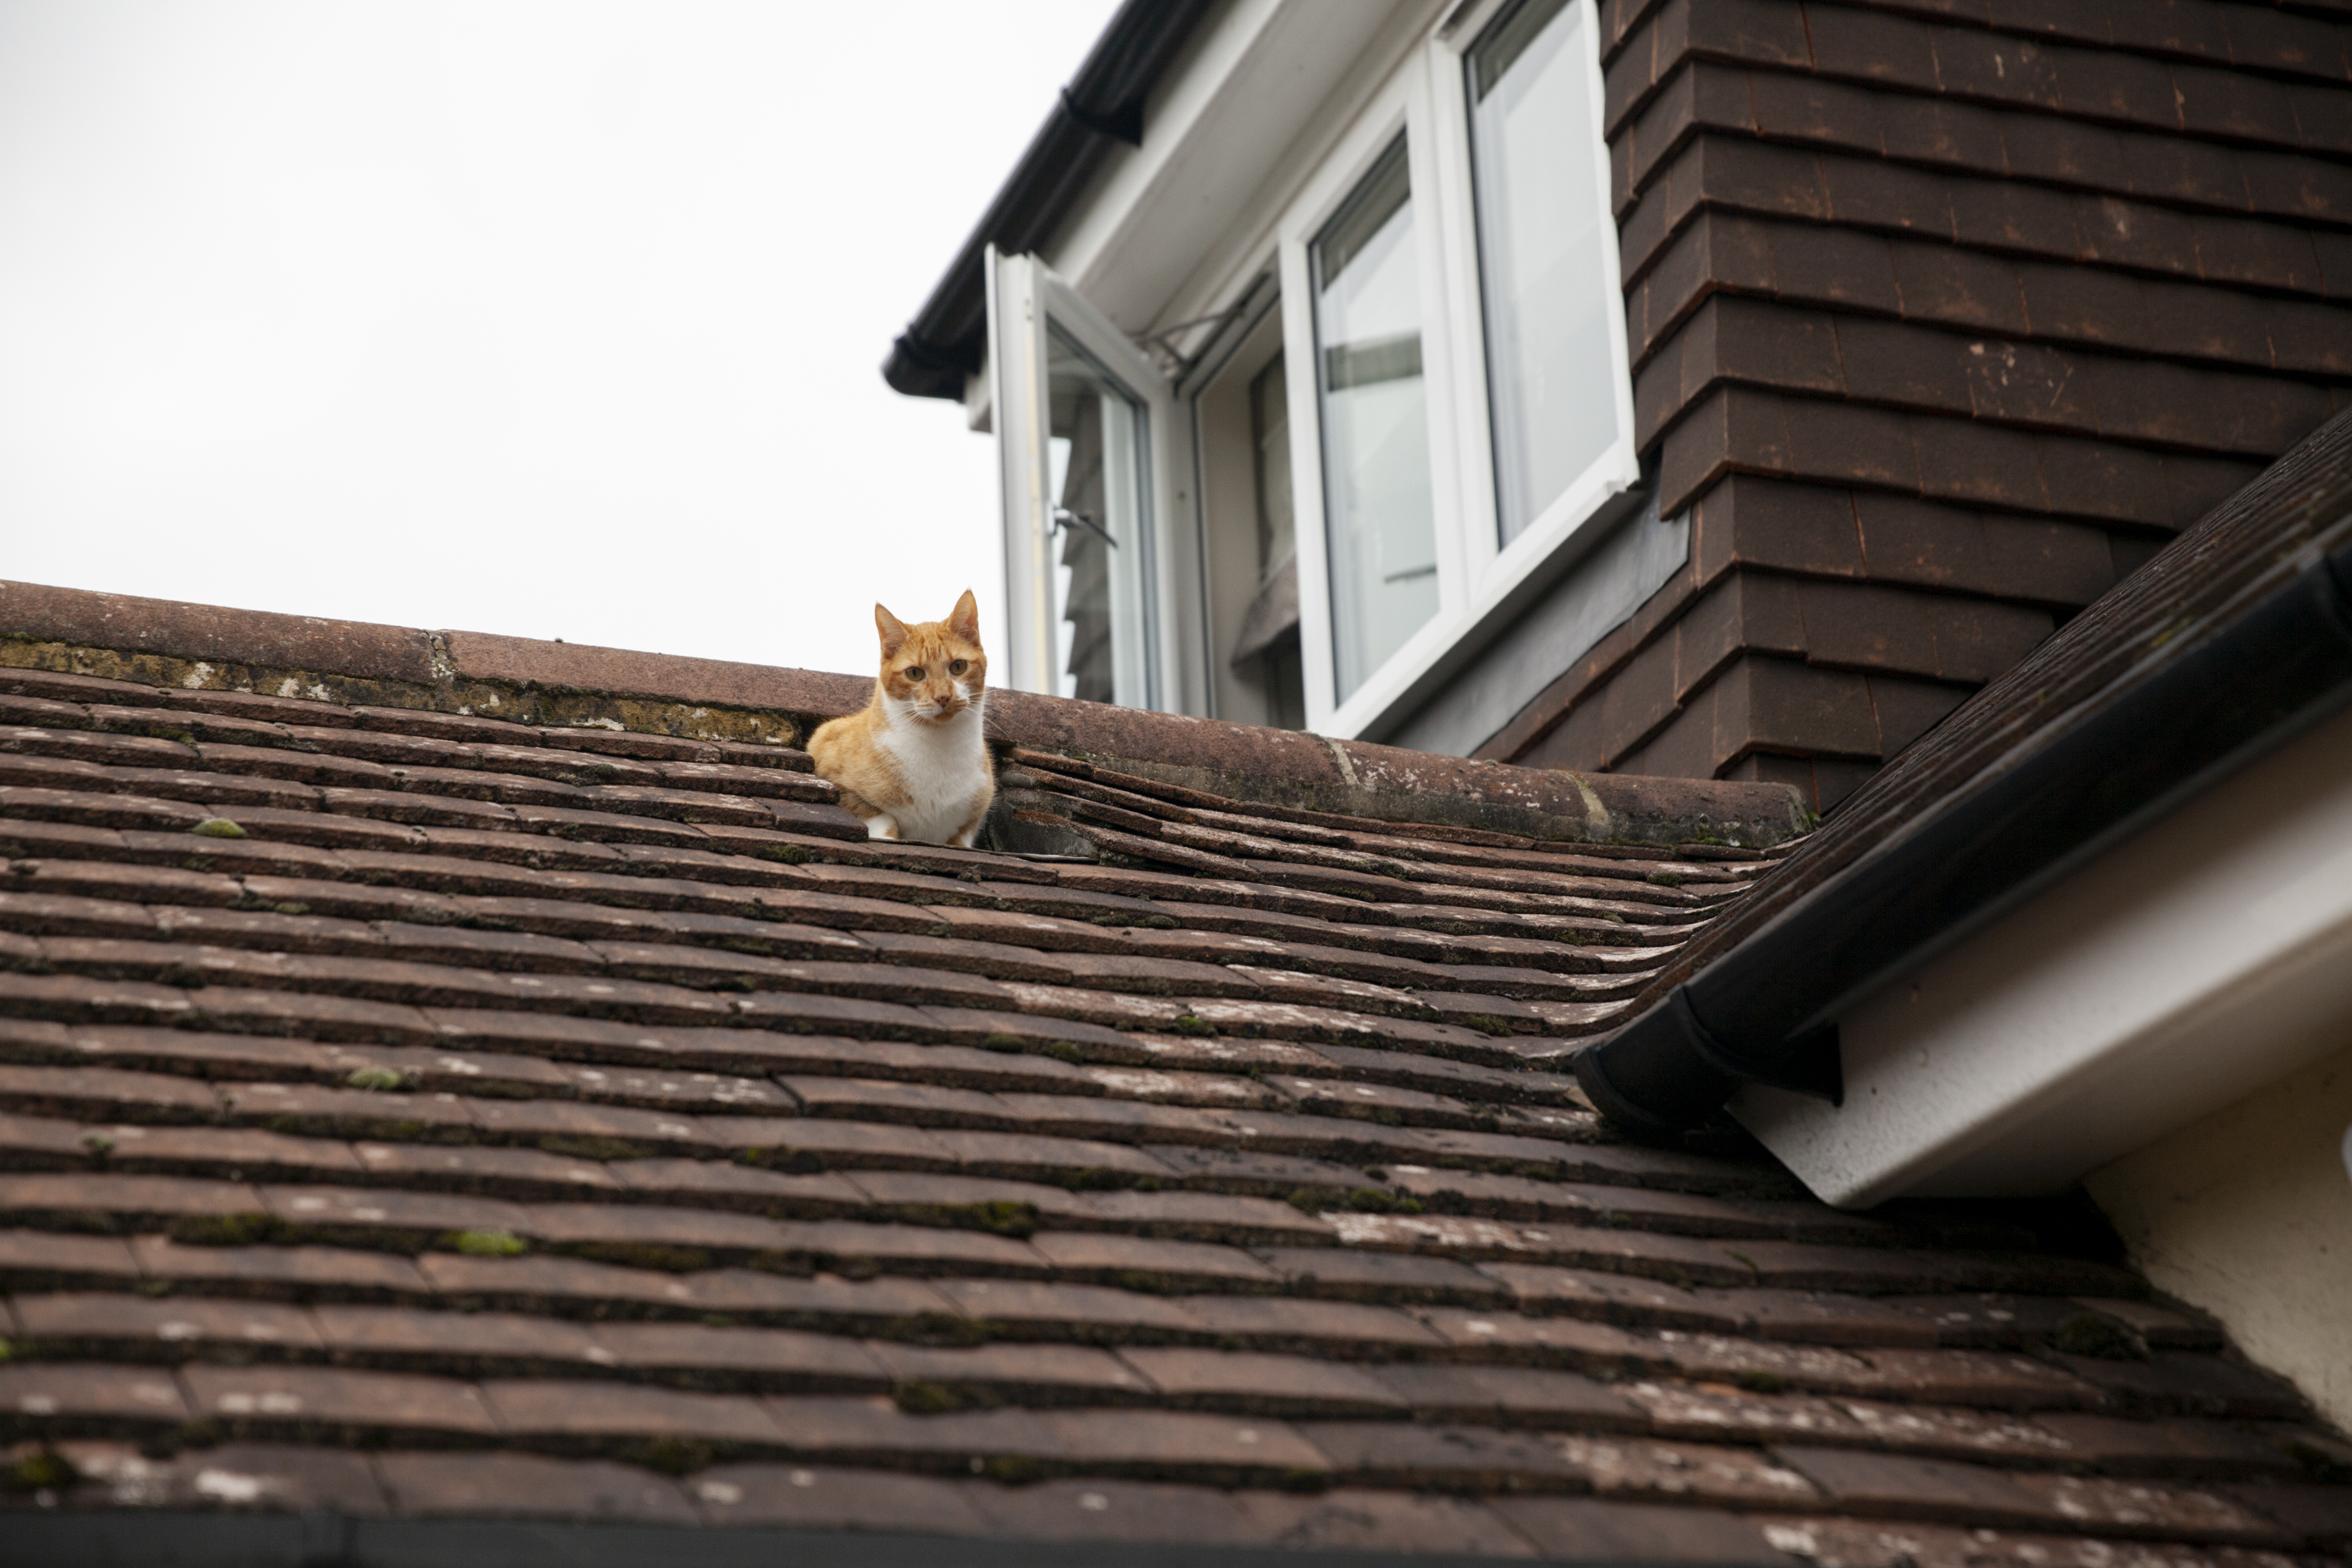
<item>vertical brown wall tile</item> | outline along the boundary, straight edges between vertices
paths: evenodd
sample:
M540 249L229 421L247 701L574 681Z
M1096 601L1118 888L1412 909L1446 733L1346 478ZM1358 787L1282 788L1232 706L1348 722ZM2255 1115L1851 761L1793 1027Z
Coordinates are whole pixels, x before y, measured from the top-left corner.
M1888 156L1912 162L1946 165L2000 176L2006 173L2005 117L1998 111L1955 100L1928 99L1905 101L1901 111L1881 115L1884 151Z
M2053 51L2061 95L2067 113L2095 119L2147 124L2158 121L2168 121L2170 129L2179 129L2171 69L2156 60L2107 49L2072 48Z
M2184 275L2196 275L2198 220L2183 214L2127 201L2114 195L2085 195L2062 198L2068 224L2077 239L2073 251L2044 251L2041 254Z
M2004 130L2004 150L2011 176L2103 189L2126 188L2128 174L2124 136L2103 127L2066 120L2012 117Z
M1955 419L1918 418L1909 427L1919 469L1916 492L1927 498L2036 511L2052 510L2042 482L2034 438L2025 434Z
M1722 58L1804 69L1812 65L1802 8L1776 0L1690 0L1688 47L1696 51Z
M2281 71L2293 71L2337 81L2352 80L2352 58L2343 28L2313 17L2294 16L2266 6L2220 9L2212 20L2228 40L2228 58L2238 65Z
M2352 153L2352 97L2339 88L2291 86L2284 89L2294 121L2296 144L2313 151L2338 154Z
M2046 46L2000 35L1971 29L1948 28L1935 32L1932 45L1938 87L1943 92L1997 102L2055 110L2063 106L2054 60Z
M2032 329L2013 264L2007 259L1951 247L1921 243L1905 243L1890 247L1890 258L1900 289L1900 313L1906 317L2022 336Z
M1645 776L1712 777L1717 765L1715 741L1717 703L1720 691L1720 681L1701 689L1687 707L1639 748L1607 760L1604 765L1611 771Z
M1663 639L1638 653L1622 667L1600 694L1600 741L1604 755L1619 755L1633 747L1669 719L1676 710L1675 652L1671 639Z
M2162 460L2162 508L2150 508L2149 519L2180 530L2191 525L2236 490L2252 482L2263 467L2260 462L2202 458L2169 453ZM2137 514L2128 521L2142 521Z
M1849 672L1826 670L1787 659L1750 657L1726 676L1727 700L1718 706L1717 742L1719 759L1727 761L1750 748L1759 747L1860 757L1883 755L1864 677ZM1745 700L1736 704L1728 699L1735 693Z
M1956 357L1966 380L1970 408L1979 419L2095 433L2098 430L2095 394L2083 374L2082 357L2050 346L1993 339L1968 341ZM1913 350L1925 358L1927 348Z
M1970 411L1971 396L1961 340L1948 334L1930 333L1894 321L1848 317L1836 320L1836 341L1849 395L1866 401L1963 416Z
M2062 258L2085 258L2088 252L2077 226L2074 200L2055 192L2021 184L1979 181L1954 181L1947 194L1950 220L1950 237L1962 243Z
M1905 416L1883 410L1816 400L1780 400L1789 451L1789 469L1793 475L1916 491L1921 482L1921 470Z
M1933 27L1884 12L1818 4L1806 6L1806 20L1817 69L1830 75L1896 84L1916 89L1932 89L1937 79Z
M1694 555L1701 582L1709 582L1737 563L1815 575L1862 576L1867 568L1854 521L1853 492L1741 475L1729 479L1706 493L1694 511Z
M1617 146L1628 153L1622 183L1627 189L1637 191L1646 184L1658 165L1698 125L1697 71L1686 68L1676 72L1646 104L1617 139Z
M2212 5L2184 5L2178 0L2154 0L2150 3L2110 6L2110 23L2116 46L2225 62L2231 58L2228 37ZM2002 14L2029 13L2037 8L2036 0L2000 0Z
M1940 175L1892 164L1839 158L1823 161L1821 169L1829 216L1839 222L1949 238L1955 236L1951 184Z
M2237 155L2249 205L2254 210L2339 224L2352 222L2352 172L2340 164L2309 157L2250 150Z
M2049 498L2048 510L2061 515L2126 521L2151 520L2163 516L2174 504L2167 495L2163 458L2153 455L2100 442L2049 440L2040 449L2042 473Z
M2316 246L2335 237L2273 225L2203 216L2185 220L2191 231L2191 253L2196 257L2200 276L2218 281L2306 291L2317 287L2320 274ZM2338 287L2336 297L2352 297L2352 273Z
M2240 154L2233 150L2191 142L2182 138L2135 134L2120 138L2127 191L2135 196L2243 212L2252 205Z
M2141 281L2086 268L2023 263L2014 268L2017 289L2023 301L2021 331L2124 347L2148 347L2156 334L2148 321Z
M1989 514L1982 519L1984 591L2006 596L2068 605L2086 605L2112 585L2117 577L2105 531L2075 524Z
M1718 137L1701 142L1697 150L1705 155L1699 168L1706 198L1758 212L1819 219L1832 216L1832 204L1823 185L1820 163L1811 153Z
M1940 720L1971 693L1968 687L1936 684L1874 674L1867 679L1869 700L1878 734L1879 756L1889 759Z
M1850 229L1806 225L1769 225L1749 222L1743 226L1759 246L1769 248L1773 289L1784 297L1890 314L1900 311L1902 297L1888 241L1877 236Z
M1841 368L1835 321L1829 313L1726 295L1710 301L1693 321L1712 318L1713 370L1716 375L1770 385L1778 389L1834 396L1848 391ZM1685 361L1685 396L1703 390L1689 374L1697 362Z
M1811 77L1751 71L1743 75L1757 133L1775 139L1811 141L1866 153L1879 153L1884 147L1880 110L1885 96L1864 89Z

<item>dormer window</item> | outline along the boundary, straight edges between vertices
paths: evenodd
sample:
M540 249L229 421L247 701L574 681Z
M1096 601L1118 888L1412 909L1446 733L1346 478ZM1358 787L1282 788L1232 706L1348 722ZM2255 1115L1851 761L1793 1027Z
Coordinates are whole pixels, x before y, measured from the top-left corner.
M1378 740L1400 733L1640 500L1592 0L1485 0L1470 8L1357 16L1356 65L1324 78L1319 108L1236 96L1220 112L1281 133L1244 136L1235 121L1163 121L1108 177L1061 254L992 263L990 402L1003 454L1015 685ZM1329 58L1343 41L1321 35L1300 57ZM1234 68L1279 66L1244 48ZM1124 225L1155 241L1114 241Z

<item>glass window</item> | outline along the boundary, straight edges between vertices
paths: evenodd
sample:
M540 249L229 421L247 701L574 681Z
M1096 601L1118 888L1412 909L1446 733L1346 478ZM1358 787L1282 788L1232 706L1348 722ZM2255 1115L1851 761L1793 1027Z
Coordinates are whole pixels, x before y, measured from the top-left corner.
M1297 629L1297 592L1294 511L1285 358L1278 353L1249 384L1260 590L1244 624L1244 637L1260 625L1281 626L1260 655L1269 726L1296 730L1306 724L1301 646Z
M1434 614L1439 605L1428 432L1422 366L1420 292L1405 141L1400 136L1310 246L1337 700L1342 703Z
M1466 54L1475 191L1500 538L1507 546L1617 439L1619 417L1602 225L1604 211L1593 142L1593 89L1583 37L1587 6L1566 0L1522 0L1487 27Z
M1150 521L1148 513L1147 408L1060 330L1048 325L1048 380L1053 598L1058 643L1055 689L1060 695L1138 707L1153 706L1150 662Z
M1295 531L1285 361L1279 352L1252 381L1249 388L1260 581L1269 579L1295 552Z

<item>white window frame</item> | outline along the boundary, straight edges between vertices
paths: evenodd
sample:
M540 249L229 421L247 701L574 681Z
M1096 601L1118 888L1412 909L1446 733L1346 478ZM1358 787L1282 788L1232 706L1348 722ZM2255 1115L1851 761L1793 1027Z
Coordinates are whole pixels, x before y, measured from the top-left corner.
M1300 573L1300 624L1308 728L1329 736L1376 736L1428 695L1518 613L1552 574L1604 533L1640 479L1615 216L1601 213L1603 273L1619 437L1507 548L1499 543L1471 156L1465 52L1509 0L1487 0L1432 31L1369 100L1276 223L1286 353L1309 373L1289 378L1292 465ZM1406 135L1423 311L1423 355L1439 593L1438 611L1344 702L1335 700L1332 619L1309 246L1397 134ZM1579 9L1591 90L1596 186L1605 205L1612 187L1605 132L1596 0L1568 0Z
M992 245L983 257L992 340L988 368L1001 472L1009 661L1003 687L1052 695L1060 689L1059 641L1051 591L1052 503L1045 426L1048 415L1048 321L1052 322L1131 392L1148 411L1145 500L1150 549L1145 684L1147 708L1174 711L1194 682L1187 678L1189 647L1176 598L1192 575L1179 575L1189 529L1182 517L1192 462L1192 437L1163 373L1092 304L1036 257L1000 255Z

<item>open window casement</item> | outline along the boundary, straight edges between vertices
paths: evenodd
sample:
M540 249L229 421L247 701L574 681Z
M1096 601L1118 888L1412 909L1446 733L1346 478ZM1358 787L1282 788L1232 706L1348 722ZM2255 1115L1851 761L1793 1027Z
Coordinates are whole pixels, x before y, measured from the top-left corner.
M1174 574L1172 543L1183 445L1166 378L1120 331L1034 256L1001 256L992 248L987 257L991 393L1002 474L1011 686L1014 689L1139 708L1173 708L1181 693L1168 594Z

